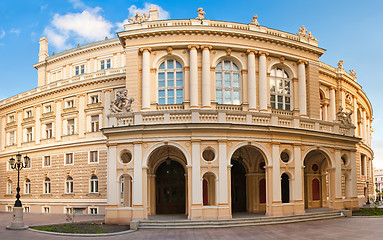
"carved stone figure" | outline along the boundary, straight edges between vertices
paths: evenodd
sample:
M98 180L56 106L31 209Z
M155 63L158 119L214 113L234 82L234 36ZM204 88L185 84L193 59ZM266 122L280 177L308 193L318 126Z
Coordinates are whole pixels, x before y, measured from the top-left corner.
M343 60L340 60L337 65L338 65L338 69L344 70L343 66L344 62Z
M349 71L350 75L354 78L356 78L356 74L358 74L353 70L355 69L353 69Z
M257 14L255 14L252 19L252 20L250 24L252 24L258 26L259 26L259 24L257 20L258 18Z
M148 17L146 13L142 14L142 15L138 12L137 11L135 17L128 18L130 19L128 20L130 24L141 23L147 21L148 21L149 18Z
M206 14L203 10L203 8L198 8L197 13L198 13L198 17L195 19L202 20L204 19L204 15Z
M134 98L132 98L128 99L128 90L124 89L125 90L118 91L116 94L116 98L113 102L111 106L111 111L114 113L130 112L132 103L134 100Z
M337 120L339 121L343 124L348 126L352 125L351 115L353 114L353 111L347 112L349 113L343 112L343 108L344 107L340 106L337 113L336 112Z
M299 28L299 30L298 35L303 36L305 36L307 33L307 31L304 25L303 24L301 28Z

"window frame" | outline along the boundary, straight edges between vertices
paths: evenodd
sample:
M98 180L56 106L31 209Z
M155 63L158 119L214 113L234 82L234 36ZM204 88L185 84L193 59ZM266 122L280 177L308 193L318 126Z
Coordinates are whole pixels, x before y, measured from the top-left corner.
M46 177L44 180L44 194L51 194L51 182L50 178Z
M292 111L293 109L293 84L291 74L285 69L281 67L275 67L270 70L269 84L270 102L271 108L277 110ZM278 70L282 71L282 77L278 76L277 71L280 71ZM289 83L288 90L289 93L286 93L287 84L285 83ZM282 85L283 86L278 85L279 81L281 81ZM281 97L282 101L282 102L279 101L279 97ZM279 104L282 104L282 108L279 107ZM274 85L274 90L272 93L272 88ZM289 99L289 103L286 102L287 99ZM274 97L274 101L272 101L272 97ZM288 108L285 106L289 105L289 107ZM271 75L274 73L275 71L275 75ZM287 75L287 77L284 76Z
M43 156L43 165L41 166L46 167L51 167L51 156L49 155L45 156ZM46 165L46 161L47 163L46 159L49 158L49 165Z
M74 165L74 153L65 153L64 165ZM68 160L68 156L71 156L71 161L69 164Z
M184 67L181 62L176 59L164 59L159 65L157 69L157 101L158 105L170 105L183 104L185 92L184 93L185 83L185 74ZM173 61L173 68L168 68L168 62ZM173 79L168 79L169 73L173 73ZM176 90L182 90L182 96L177 95L179 91ZM182 78L177 78L178 73L182 73ZM182 81L182 85L180 86L177 85L177 81ZM173 82L173 86L167 86L172 80ZM168 94L173 90L173 96ZM170 103L169 99L173 99L173 103ZM161 92L165 93L163 97L161 96ZM163 73L164 78L159 78ZM181 101L177 100L182 97ZM160 67L164 64L164 68ZM161 82L163 82L163 87L161 83ZM177 68L179 66L182 68ZM162 100L160 100L163 99L163 103Z
M99 163L99 151L97 150L91 150L93 151L89 151L89 156L88 160L89 159L88 163L91 164L95 164ZM96 157L96 161L91 161L92 159L92 155L93 157L95 152Z
M74 194L74 181L72 177L71 176L67 176L66 180L65 181L65 194Z
M74 75L77 76L84 74L85 74L85 64L80 64L74 67Z
M229 58L228 60L224 59L217 63L215 69L214 77L215 81L215 90L216 100L217 104L238 105L242 105L242 77L241 70L237 63ZM225 76L227 76L230 75L230 86L226 86L226 81ZM235 75L238 75L238 86L235 86ZM227 97L225 96L228 91L230 94L230 101L226 101ZM225 64L228 61L230 65L230 69L226 69ZM235 93L238 93L238 99L235 98ZM221 74L221 79L219 80L216 78ZM216 83L221 81L221 85ZM221 94L218 93L221 92Z
M25 182L24 183L24 194L27 195L31 194L31 183L30 179L26 178Z
M90 118L90 132L99 132L100 130L100 115L91 115ZM97 117L97 121L94 121L93 118L94 118Z
M99 192L99 179L97 175L93 174L92 176L91 174L90 183L90 187L89 192L92 194L98 194ZM96 178L93 178L94 177Z

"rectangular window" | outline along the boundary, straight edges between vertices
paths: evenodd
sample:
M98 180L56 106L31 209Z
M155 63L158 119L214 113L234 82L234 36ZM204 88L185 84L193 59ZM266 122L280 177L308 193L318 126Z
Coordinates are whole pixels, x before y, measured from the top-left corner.
M25 183L24 195L25 194L30 194L31 192L31 186L30 181L28 178Z
M31 158L29 161L28 160L26 164L25 160L26 159L22 160L24 165L24 168L31 168Z
M97 95L93 95L91 96L90 97L90 104L95 104L99 103L99 96Z
M26 142L32 142L33 140L32 127L28 128L26 130Z
M24 212L27 213L31 212L30 211L30 207L29 206L25 206L24 208Z
M72 164L73 164L73 153L67 153L66 156L65 160L65 164L69 165Z
M95 132L99 131L99 116L97 115L95 116L91 116L91 132Z
M72 194L73 192L73 180L72 178L68 178L66 182L66 194Z
M49 156L44 156L44 165L42 166L46 167L50 167L51 165L51 157Z
M52 105L45 105L44 109L44 113L51 113L52 111Z
M12 212L12 206L7 206L7 210L8 212Z
M364 176L365 176L365 156L363 155L361 155L361 175Z
M15 131L11 131L13 132L9 132L9 136L8 143L9 146L14 145L15 145Z
M8 118L8 123L12 123L15 122L15 116L13 115L9 115Z
M85 65L79 65L81 66L76 66L75 69L75 75L78 75L86 73L85 72Z
M90 208L90 214L94 215L98 214L98 209L96 208Z
M13 193L12 188L12 181L10 180L8 180L7 189L7 194L10 195Z
M67 134L70 135L74 135L75 133L75 128L74 119L69 119L67 122Z
M45 132L46 136L46 139L49 139L53 137L53 128L52 123L48 123L50 124L46 124L46 128Z
M51 192L51 186L50 179L46 179L44 183L44 194L50 194Z
M69 207L66 207L66 214L73 214L73 208Z
M43 207L43 213L47 214L50 213L50 207Z
M25 118L28 119L26 118L31 118L32 116L32 110L27 110L25 113Z
M67 100L65 103L65 108L74 108L74 100Z
M105 59L107 60L101 60L101 70L106 69L112 68L111 67L111 60L109 59Z
M90 162L93 163L97 163L98 161L98 151L90 151Z

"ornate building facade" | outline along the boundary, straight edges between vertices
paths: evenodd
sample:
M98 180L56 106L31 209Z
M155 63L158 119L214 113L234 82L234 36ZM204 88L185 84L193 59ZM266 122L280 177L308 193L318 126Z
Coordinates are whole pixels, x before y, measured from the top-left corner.
M341 60L336 69L318 60L325 50L318 46L318 41L302 26L297 35L260 26L255 15L250 24L235 23L205 19L203 10L199 9L197 19L173 20L158 20L157 9L151 9L149 15L135 15L115 39L107 39L48 56L48 39L40 39L39 62L33 66L38 70L38 87L0 102L0 211L11 211L18 175L8 167L8 159L19 152L30 156L31 164L21 171L21 191L25 211L36 212L105 214L107 223L124 223L158 214L184 214L190 219L220 219L231 218L233 212L262 212L270 216L305 213L308 208L352 209L361 206L369 193L373 194L373 183L367 186L366 181L373 182L371 136L372 106L357 81L355 72L346 73Z

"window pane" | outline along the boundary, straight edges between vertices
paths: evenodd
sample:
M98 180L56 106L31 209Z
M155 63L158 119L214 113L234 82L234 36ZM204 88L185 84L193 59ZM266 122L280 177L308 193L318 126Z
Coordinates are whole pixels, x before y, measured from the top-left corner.
M160 105L164 105L165 103L165 98L159 98L159 103Z
M278 96L278 103L282 103L283 102L282 97L283 96Z
M230 63L232 62L228 61L224 61L224 70L230 70L231 68Z
M239 91L234 91L233 94L233 104L240 104L240 95Z
M290 104L286 104L285 106L285 110L290 110Z
M165 69L165 62L164 62L160 65L159 69Z
M165 96L165 90L160 90L158 91L159 95L158 93L159 97L160 97L164 98Z
M275 83L274 79L270 81L270 91L271 93L275 93Z
M165 81L163 80L164 81L159 81L158 83L158 87L165 87Z
M183 85L183 80L182 79L180 80L176 80L176 86L178 87L182 87Z
M281 80L277 80L278 88L278 93L282 93L283 91L283 81Z
M168 79L167 84L168 87L174 87L174 80L172 79Z
M163 73L158 73L158 79L160 80L164 80L165 78L165 73L161 72Z
M216 99L218 104L222 104L223 103L222 100L222 90L218 90L217 88L216 93Z
M238 74L233 74L233 87L239 88L240 87L239 78Z
M285 84L285 92L286 94L290 94L290 81L287 81L286 79Z
M275 95L271 95L270 100L271 102L275 102Z
M216 76L216 87L222 87L222 73L217 73L215 74Z
M174 79L174 72L169 72L168 71L167 76L168 81L170 79Z
M231 74L230 73L226 73L224 74L225 82L225 87L231 87Z
M222 70L222 62L221 62L217 64L216 69L218 70Z
M168 104L174 104L174 97L168 97Z
M183 72L176 72L176 79L178 80L179 79L183 79Z
M278 103L278 109L283 109L282 103Z
M177 89L176 92L176 96L179 97L183 97L183 89Z
M182 65L177 61L176 62L176 69L182 69Z
M167 63L167 69L174 69L174 64L173 60L168 60Z
M225 91L224 93L225 97L225 101L223 102L227 103L231 103L231 92L229 91Z
M238 72L239 69L237 65L233 63L233 70L237 70Z
M183 102L183 97L177 97L176 100L176 104L182 104Z
M174 97L174 89L169 89L168 92L168 96L170 97Z
M290 97L285 97L285 101L286 105L288 103L290 103Z

